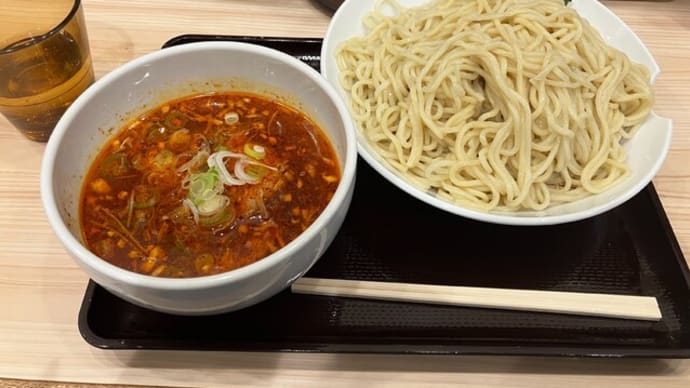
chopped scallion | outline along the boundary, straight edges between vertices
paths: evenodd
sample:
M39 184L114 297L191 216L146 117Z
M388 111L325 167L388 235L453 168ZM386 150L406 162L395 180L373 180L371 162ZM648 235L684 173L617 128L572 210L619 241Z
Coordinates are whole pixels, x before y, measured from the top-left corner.
M266 154L265 148L263 146L259 145L253 145L249 143L248 143L244 145L244 153L250 157L257 160L261 160L265 158Z

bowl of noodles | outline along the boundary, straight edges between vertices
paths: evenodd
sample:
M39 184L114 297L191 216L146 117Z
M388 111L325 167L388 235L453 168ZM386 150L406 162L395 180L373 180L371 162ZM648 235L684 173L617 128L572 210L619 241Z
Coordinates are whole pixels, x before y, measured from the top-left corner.
M363 159L387 180L418 199L443 210L475 220L507 225L551 225L577 221L601 214L627 201L648 185L665 160L671 142L672 121L654 114L653 84L660 70L651 54L639 38L614 13L595 0L575 0L566 5L560 0L397 0L345 1L334 15L325 36L321 54L321 72L347 103L357 127L358 150Z

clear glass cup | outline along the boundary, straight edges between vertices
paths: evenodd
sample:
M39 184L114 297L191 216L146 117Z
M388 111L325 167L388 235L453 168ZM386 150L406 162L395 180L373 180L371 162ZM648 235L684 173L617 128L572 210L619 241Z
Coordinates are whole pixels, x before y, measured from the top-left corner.
M83 13L80 0L1 0L0 5L0 112L22 133L28 138L35 141L47 141L55 125L69 105L95 80Z

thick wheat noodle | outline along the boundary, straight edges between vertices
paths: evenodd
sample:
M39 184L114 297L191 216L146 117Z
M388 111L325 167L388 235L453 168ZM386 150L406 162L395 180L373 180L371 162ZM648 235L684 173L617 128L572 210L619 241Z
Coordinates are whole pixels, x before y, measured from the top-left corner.
M368 35L349 40L339 47L336 54L343 87L349 92L352 115L371 146L389 164L415 185L447 200L481 210L539 210L607 190L629 174L622 143L645 120L654 104L648 71L643 65L633 63L621 52L607 45L594 28L560 0L437 0L417 8L405 8L393 0L382 0L364 20ZM383 14L386 7L395 9L393 17Z

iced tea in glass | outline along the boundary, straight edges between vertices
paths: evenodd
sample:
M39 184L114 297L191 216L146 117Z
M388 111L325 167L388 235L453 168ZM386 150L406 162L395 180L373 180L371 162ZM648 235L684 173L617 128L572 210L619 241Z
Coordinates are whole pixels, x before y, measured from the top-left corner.
M77 0L1 0L0 5L0 112L20 131L31 140L47 141L56 123L69 106L94 80L94 74L81 2Z

